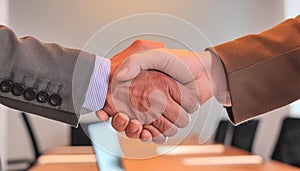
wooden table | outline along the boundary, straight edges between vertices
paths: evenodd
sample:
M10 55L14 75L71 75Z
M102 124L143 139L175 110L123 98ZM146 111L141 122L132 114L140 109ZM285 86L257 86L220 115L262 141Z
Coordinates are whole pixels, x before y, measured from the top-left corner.
M215 165L207 166L186 166L181 163L182 159L188 157L211 156L245 155L249 154L248 152L231 147L226 147L224 153L218 154L199 154L187 155L189 154L172 156L164 155L148 159L136 160L138 159L124 159L123 162L126 171L197 171L201 170L208 171L300 171L300 169L281 163L273 161L266 161L262 164L248 165L225 165L213 166ZM92 162L93 163L60 163L36 165L29 171L97 171L98 169L96 163ZM93 154L92 147L61 147L50 150L47 154L50 155L70 155Z

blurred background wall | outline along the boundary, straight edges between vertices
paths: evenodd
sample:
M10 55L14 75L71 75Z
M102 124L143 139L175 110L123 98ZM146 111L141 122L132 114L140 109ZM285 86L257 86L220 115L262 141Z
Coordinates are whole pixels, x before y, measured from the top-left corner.
M285 18L288 18L293 17L300 14L300 1L289 0L285 0L284 7L285 11ZM298 100L290 105L290 113L292 116L299 117L300 115L300 100Z
M1 158L0 165L0 171L1 169L1 164L4 169L6 166L7 148L7 132L8 134L7 127L7 116L8 112L7 108L1 105L0 106L0 145L0 160ZM7 24L7 10L8 12L7 0L0 0L0 24Z
M113 0L91 0L87 1L79 0L51 0L46 1L32 0L9 0L9 6L8 25L20 36L31 35L46 42L56 42L67 47L82 48L88 39L98 30L105 25L119 18L134 14L145 13L161 13L168 14L185 19L202 30L211 42L215 45L238 37L250 33L256 33L268 28L280 22L284 19L284 0L228 0L224 1L214 0L166 0L162 1L144 0L129 0L125 1ZM254 153L260 154L268 158L274 145L280 126L282 117L288 115L288 108L284 107L261 117L261 124L259 128L254 147ZM60 123L35 116L30 117L35 129L41 149L45 150L55 146L64 145L69 145L69 126ZM28 139L21 122L19 112L11 109L8 118L8 126L9 130L8 137L8 157L11 159L23 157L31 157L31 151ZM119 28L122 29L129 29L136 26L128 26L128 28ZM198 133L196 127L193 133ZM101 55L101 48L99 52Z

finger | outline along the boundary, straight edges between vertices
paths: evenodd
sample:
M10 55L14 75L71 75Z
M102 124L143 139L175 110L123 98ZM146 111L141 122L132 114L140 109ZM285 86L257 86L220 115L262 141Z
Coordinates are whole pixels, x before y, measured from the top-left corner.
M150 93L149 98L150 109L144 112L140 112L136 111L135 118L141 122L143 124L150 124L162 116L162 114L165 110L166 109L167 101L165 96L161 90L155 90ZM140 101L139 100L139 105L143 106L144 104Z
M142 129L141 136L140 137L141 141L146 142L146 143L151 142L153 137L152 138L152 134L148 131L150 130L144 129Z
M116 113L116 112L113 96L111 90L109 90L107 94L107 95L104 107L103 108L101 111L105 112L109 117L115 115ZM104 114L103 112L102 114Z
M166 136L168 137L176 135L178 131L178 129L175 125L165 118L166 117L161 116L161 117L157 119L157 120L152 123L152 125L156 128L162 133Z
M112 120L112 124L111 122L113 128L118 131L120 132L125 130L129 123L129 119L127 114L122 113L118 113L114 115Z
M96 115L99 120L102 121L107 121L109 119L109 115L103 110L98 110L100 111L96 111Z
M126 81L134 79L142 70L141 69L137 63L133 64L127 64L125 60L124 66L127 66L125 67L119 71L117 73L115 78L119 81Z
M157 144L162 144L166 142L167 138L157 129L152 125L146 125L145 124L144 129L146 129L151 133L152 137L152 141Z
M131 120L128 125L125 131L125 133L127 137L136 139L140 138L140 137L142 130L142 124L137 120Z
M149 102L151 107L150 108L147 112L145 112L146 117L144 118L142 118L143 124L149 124L158 119L162 114L166 108L167 102L167 100L163 92L159 90L156 90L152 91L149 97Z
M192 90L183 85L179 83L177 83L178 88L171 87L172 84L170 84L169 89L170 95L174 101L181 105L187 112L191 114L197 110L199 105L199 99L197 95L197 93L192 93L195 91L197 91L195 87L195 89ZM196 85L194 86L196 87Z
M169 97L167 105L163 115L164 115L164 117L168 119L171 123L174 123L177 127L182 128L186 127L189 123L190 121L190 117L188 113L179 105Z

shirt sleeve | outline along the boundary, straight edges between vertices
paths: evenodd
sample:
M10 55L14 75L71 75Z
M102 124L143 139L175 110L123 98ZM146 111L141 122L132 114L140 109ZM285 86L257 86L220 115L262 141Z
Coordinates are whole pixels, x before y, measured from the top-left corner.
M95 66L91 78L83 105L81 110L81 114L84 114L94 112L99 110L102 109L105 103L106 98L108 89L110 70L111 63L109 59L103 57L97 56L95 62Z

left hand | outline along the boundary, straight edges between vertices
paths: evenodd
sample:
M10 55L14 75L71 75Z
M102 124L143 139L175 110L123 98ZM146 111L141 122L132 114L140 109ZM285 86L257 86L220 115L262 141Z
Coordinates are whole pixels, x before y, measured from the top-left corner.
M104 109L108 114L112 113L121 112L130 123L123 123L124 125L120 124L116 118L113 118L112 126L119 131L125 131L126 135L131 138L139 138L151 135L151 140L156 143L165 143L166 137L173 136L177 133L178 128L182 128L188 125L190 118L188 113L192 113L197 107L197 97L192 95L189 90L178 83L168 76L160 72L154 71L143 71L136 78L131 81L119 82L115 80L112 83L111 90L107 98L107 102Z
M200 104L204 103L213 96L215 96L219 102L225 105L230 103L226 84L226 80L223 67L221 61L210 53L210 51L200 52L197 53L185 50L167 49L153 49L134 54L127 60L122 65L123 70L117 73L116 78L120 81L126 81L134 79L141 71L152 69L158 70L169 75L180 83L197 97ZM141 138L147 140L152 139L151 134L143 132ZM122 120L122 116L116 115L114 117L115 122L120 122Z

